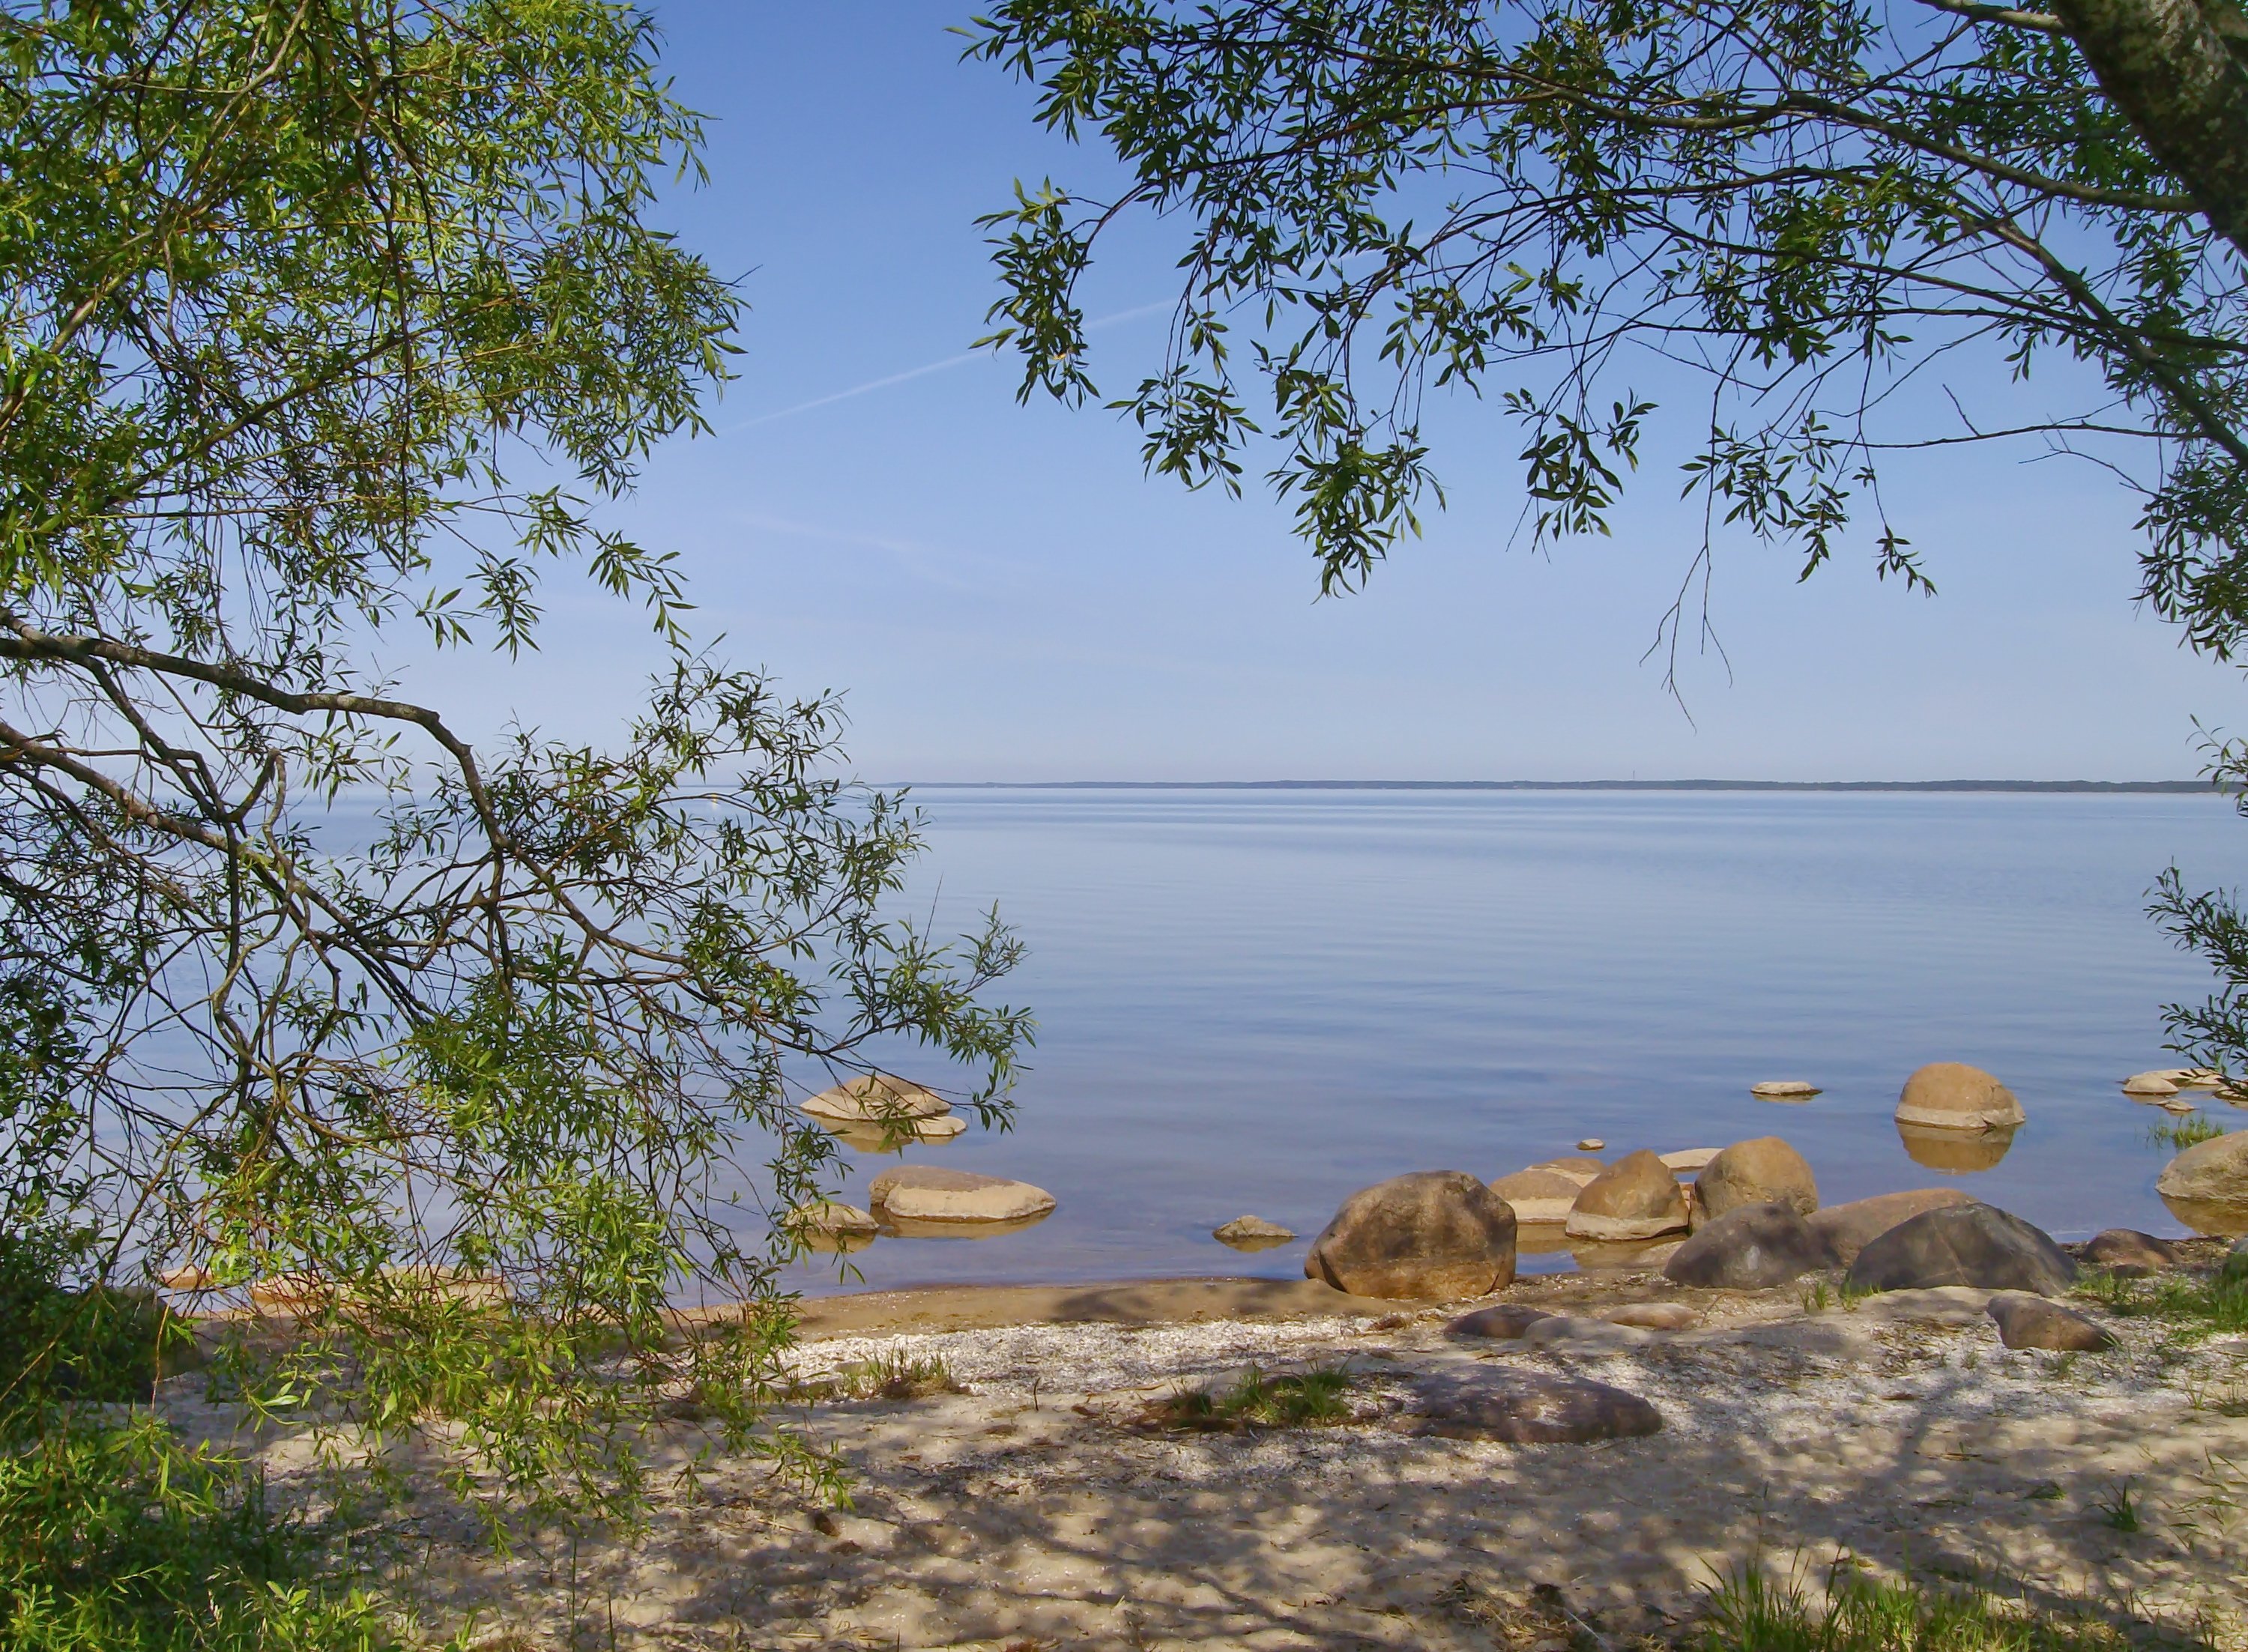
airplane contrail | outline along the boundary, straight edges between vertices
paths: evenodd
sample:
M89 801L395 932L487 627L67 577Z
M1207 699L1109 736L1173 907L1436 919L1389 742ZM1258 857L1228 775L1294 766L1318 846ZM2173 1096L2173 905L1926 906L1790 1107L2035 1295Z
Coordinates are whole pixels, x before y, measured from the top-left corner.
M718 435L733 434L989 357L990 351L970 351L959 353L757 416L718 431ZM1168 301L1139 306L1086 323L1086 332L1102 329L1175 306Z

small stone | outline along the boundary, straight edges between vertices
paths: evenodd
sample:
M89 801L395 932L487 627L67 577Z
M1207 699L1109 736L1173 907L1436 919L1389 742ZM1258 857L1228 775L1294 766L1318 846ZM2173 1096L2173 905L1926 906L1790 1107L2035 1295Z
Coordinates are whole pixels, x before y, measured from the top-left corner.
M1717 1156L1720 1149L1714 1148L1696 1148L1661 1154L1662 1162L1676 1173L1698 1172Z
M956 1115L945 1114L916 1119L913 1121L912 1131L915 1137L925 1141L950 1140L964 1133L967 1128L966 1121Z
M1852 1264L1847 1281L1854 1289L1879 1292L1952 1285L2060 1295L2075 1280L2078 1265L2043 1231L2018 1217L1989 1205L1972 1203L1931 1210L1904 1222L1868 1244Z
M2029 1348L2074 1352L2098 1352L2114 1346L2114 1337L2087 1316L2033 1293L2009 1291L1995 1293L1986 1309L1998 1327L2004 1346L2015 1349Z
M2180 1116L2191 1114L2197 1110L2195 1103L2175 1098L2161 1101L2158 1105L2166 1112Z
M1913 1217L1929 1210L1974 1203L1970 1196L1953 1188L1934 1188L1888 1193L1822 1209L1806 1217L1807 1225L1833 1253L1838 1265L1849 1265L1867 1244Z
M1053 1195L1030 1183L960 1170L904 1164L881 1173L867 1188L870 1204L885 1216L926 1223L991 1223L1018 1221L1045 1214L1056 1207Z
M1696 1202L1708 1217L1716 1218L1739 1208L1775 1202L1786 1203L1806 1217L1819 1209L1819 1194L1814 1175L1800 1154L1780 1137L1769 1136L1733 1143L1718 1154L1702 1169L1696 1181Z
M1685 1305L1677 1303L1640 1303L1625 1305L1604 1311L1598 1315L1600 1319L1613 1325L1648 1330L1674 1332L1689 1329L1698 1322L1699 1315Z
M2121 1088L2123 1093L2133 1096L2159 1098L2176 1095L2182 1086L2169 1074L2149 1072L2135 1074L2121 1082Z
M1822 1093L1819 1087L1805 1080L1769 1080L1751 1086L1751 1093L1757 1098L1770 1100L1806 1100Z
M1511 1207L1518 1223L1553 1224L1566 1223L1580 1190L1593 1178L1573 1176L1558 1169L1530 1169L1503 1177L1491 1184L1491 1190Z
M1293 1230L1254 1215L1243 1215L1213 1230L1213 1237L1220 1242L1236 1249L1246 1251L1256 1251L1285 1244L1298 1237Z
M1698 1287L1746 1290L1774 1288L1806 1273L1834 1265L1832 1249L1792 1206L1775 1202L1735 1209L1708 1224L1684 1243L1663 1265L1663 1273L1676 1283Z
M1519 1340L1534 1323L1552 1316L1544 1311L1520 1305L1501 1304L1473 1311L1448 1322L1444 1331L1453 1336L1496 1340Z
M1607 1385L1483 1364L1470 1371L1435 1374L1417 1381L1412 1409L1421 1419L1414 1432L1443 1437L1520 1443L1573 1443L1653 1435L1662 1428L1661 1414L1644 1399Z
M1604 1150L1607 1145L1603 1138L1589 1137L1581 1140L1576 1144L1578 1150L1582 1153L1595 1153Z
M1651 1151L1641 1149L1616 1162L1580 1191L1566 1226L1567 1233L1575 1237L1609 1242L1645 1240L1687 1230L1689 1212L1672 1171Z
M872 1236L879 1231L879 1224L870 1213L839 1201L816 1200L797 1207L789 1213L788 1223L807 1235L832 1237L852 1235Z
M1898 1122L1948 1129L1977 1131L2019 1126L2026 1118L2017 1099L1992 1074L1966 1064L1940 1061L1922 1066L1906 1080L1894 1116Z
M2149 1272L2174 1268L2180 1259L2174 1247L2165 1241L2136 1230L2107 1230L2097 1234L2083 1246L2082 1260L2108 1269L2132 1267Z
M1430 1171L1395 1177L1352 1194L1313 1241L1305 1264L1306 1275L1354 1295L1438 1300L1481 1296L1511 1285L1516 1270L1516 1216L1508 1204L1477 1178L1457 1171Z

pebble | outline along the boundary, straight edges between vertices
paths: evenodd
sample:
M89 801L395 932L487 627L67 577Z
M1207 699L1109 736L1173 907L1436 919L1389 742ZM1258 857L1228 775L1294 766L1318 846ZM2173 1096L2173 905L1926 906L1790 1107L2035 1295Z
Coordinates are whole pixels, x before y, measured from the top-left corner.
M1760 1099L1772 1100L1806 1099L1822 1093L1818 1086L1804 1080L1774 1080L1757 1083L1751 1086L1751 1094Z
M1607 1145L1604 1140L1597 1137L1587 1137L1578 1141L1576 1145L1578 1152L1593 1153L1603 1150Z

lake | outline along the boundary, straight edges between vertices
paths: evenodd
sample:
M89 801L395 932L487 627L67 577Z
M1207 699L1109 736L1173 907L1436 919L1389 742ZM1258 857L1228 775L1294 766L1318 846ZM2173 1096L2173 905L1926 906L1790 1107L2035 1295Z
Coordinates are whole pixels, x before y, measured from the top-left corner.
M1299 1277L1306 1243L1353 1189L1411 1169L1461 1169L1491 1179L1600 1136L1609 1156L1783 1134L1811 1161L1826 1203L1950 1180L2067 1238L2119 1224L2181 1232L2152 1189L2168 1152L2147 1135L2167 1114L2120 1096L2116 1082L2136 1069L2177 1064L2162 1047L2161 1005L2207 992L2210 975L2144 916L2149 887L2173 862L2199 888L2233 883L2248 828L2217 796L2162 794L1066 790L922 787L931 847L912 899L957 930L995 900L1031 949L1001 997L1032 1006L1039 1022L1014 1129L909 1149L908 1157L1036 1182L1060 1202L1037 1228L987 1240L881 1238L848 1259L799 1271L806 1291L945 1281L1070 1281L1210 1273ZM1961 1174L1915 1163L1890 1118L1905 1075L1936 1059L1986 1066L2017 1093L2029 1121L1995 1167ZM1244 1212L1285 1223L1304 1238L1255 1255L1222 1247L1210 1230ZM1806 1105L1756 1101L1751 1082L1807 1078L1825 1091ZM853 1202L887 1159L847 1152ZM884 1059L908 1075L946 1081L903 1052ZM1573 1266L1566 1251L1524 1258L1526 1269ZM2229 1128L2248 1118L2208 1101Z

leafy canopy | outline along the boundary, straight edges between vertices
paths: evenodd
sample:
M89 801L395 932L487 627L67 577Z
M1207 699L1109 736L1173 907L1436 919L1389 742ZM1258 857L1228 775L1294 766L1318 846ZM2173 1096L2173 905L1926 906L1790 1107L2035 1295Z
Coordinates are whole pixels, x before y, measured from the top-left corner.
M93 1228L74 1278L199 1278L204 1299L285 1317L297 1329L234 1372L250 1399L387 1433L447 1419L464 1488L622 1510L637 1491L639 1425L689 1395L750 1445L786 1320L777 1271L800 1243L779 1215L828 1182L833 1144L790 1110L789 1089L907 1039L956 1063L993 1123L1027 1022L977 996L1017 955L997 922L949 947L885 914L919 840L910 809L835 778L840 711L695 653L679 567L598 519L725 376L736 295L648 217L658 181L695 172L699 126L660 78L648 18L610 0L0 1L0 1223ZM373 665L377 641L417 626L441 646L536 647L542 579L568 566L641 610L672 659L613 750L517 733L478 751ZM734 1307L683 1321L673 1305L700 1288Z

